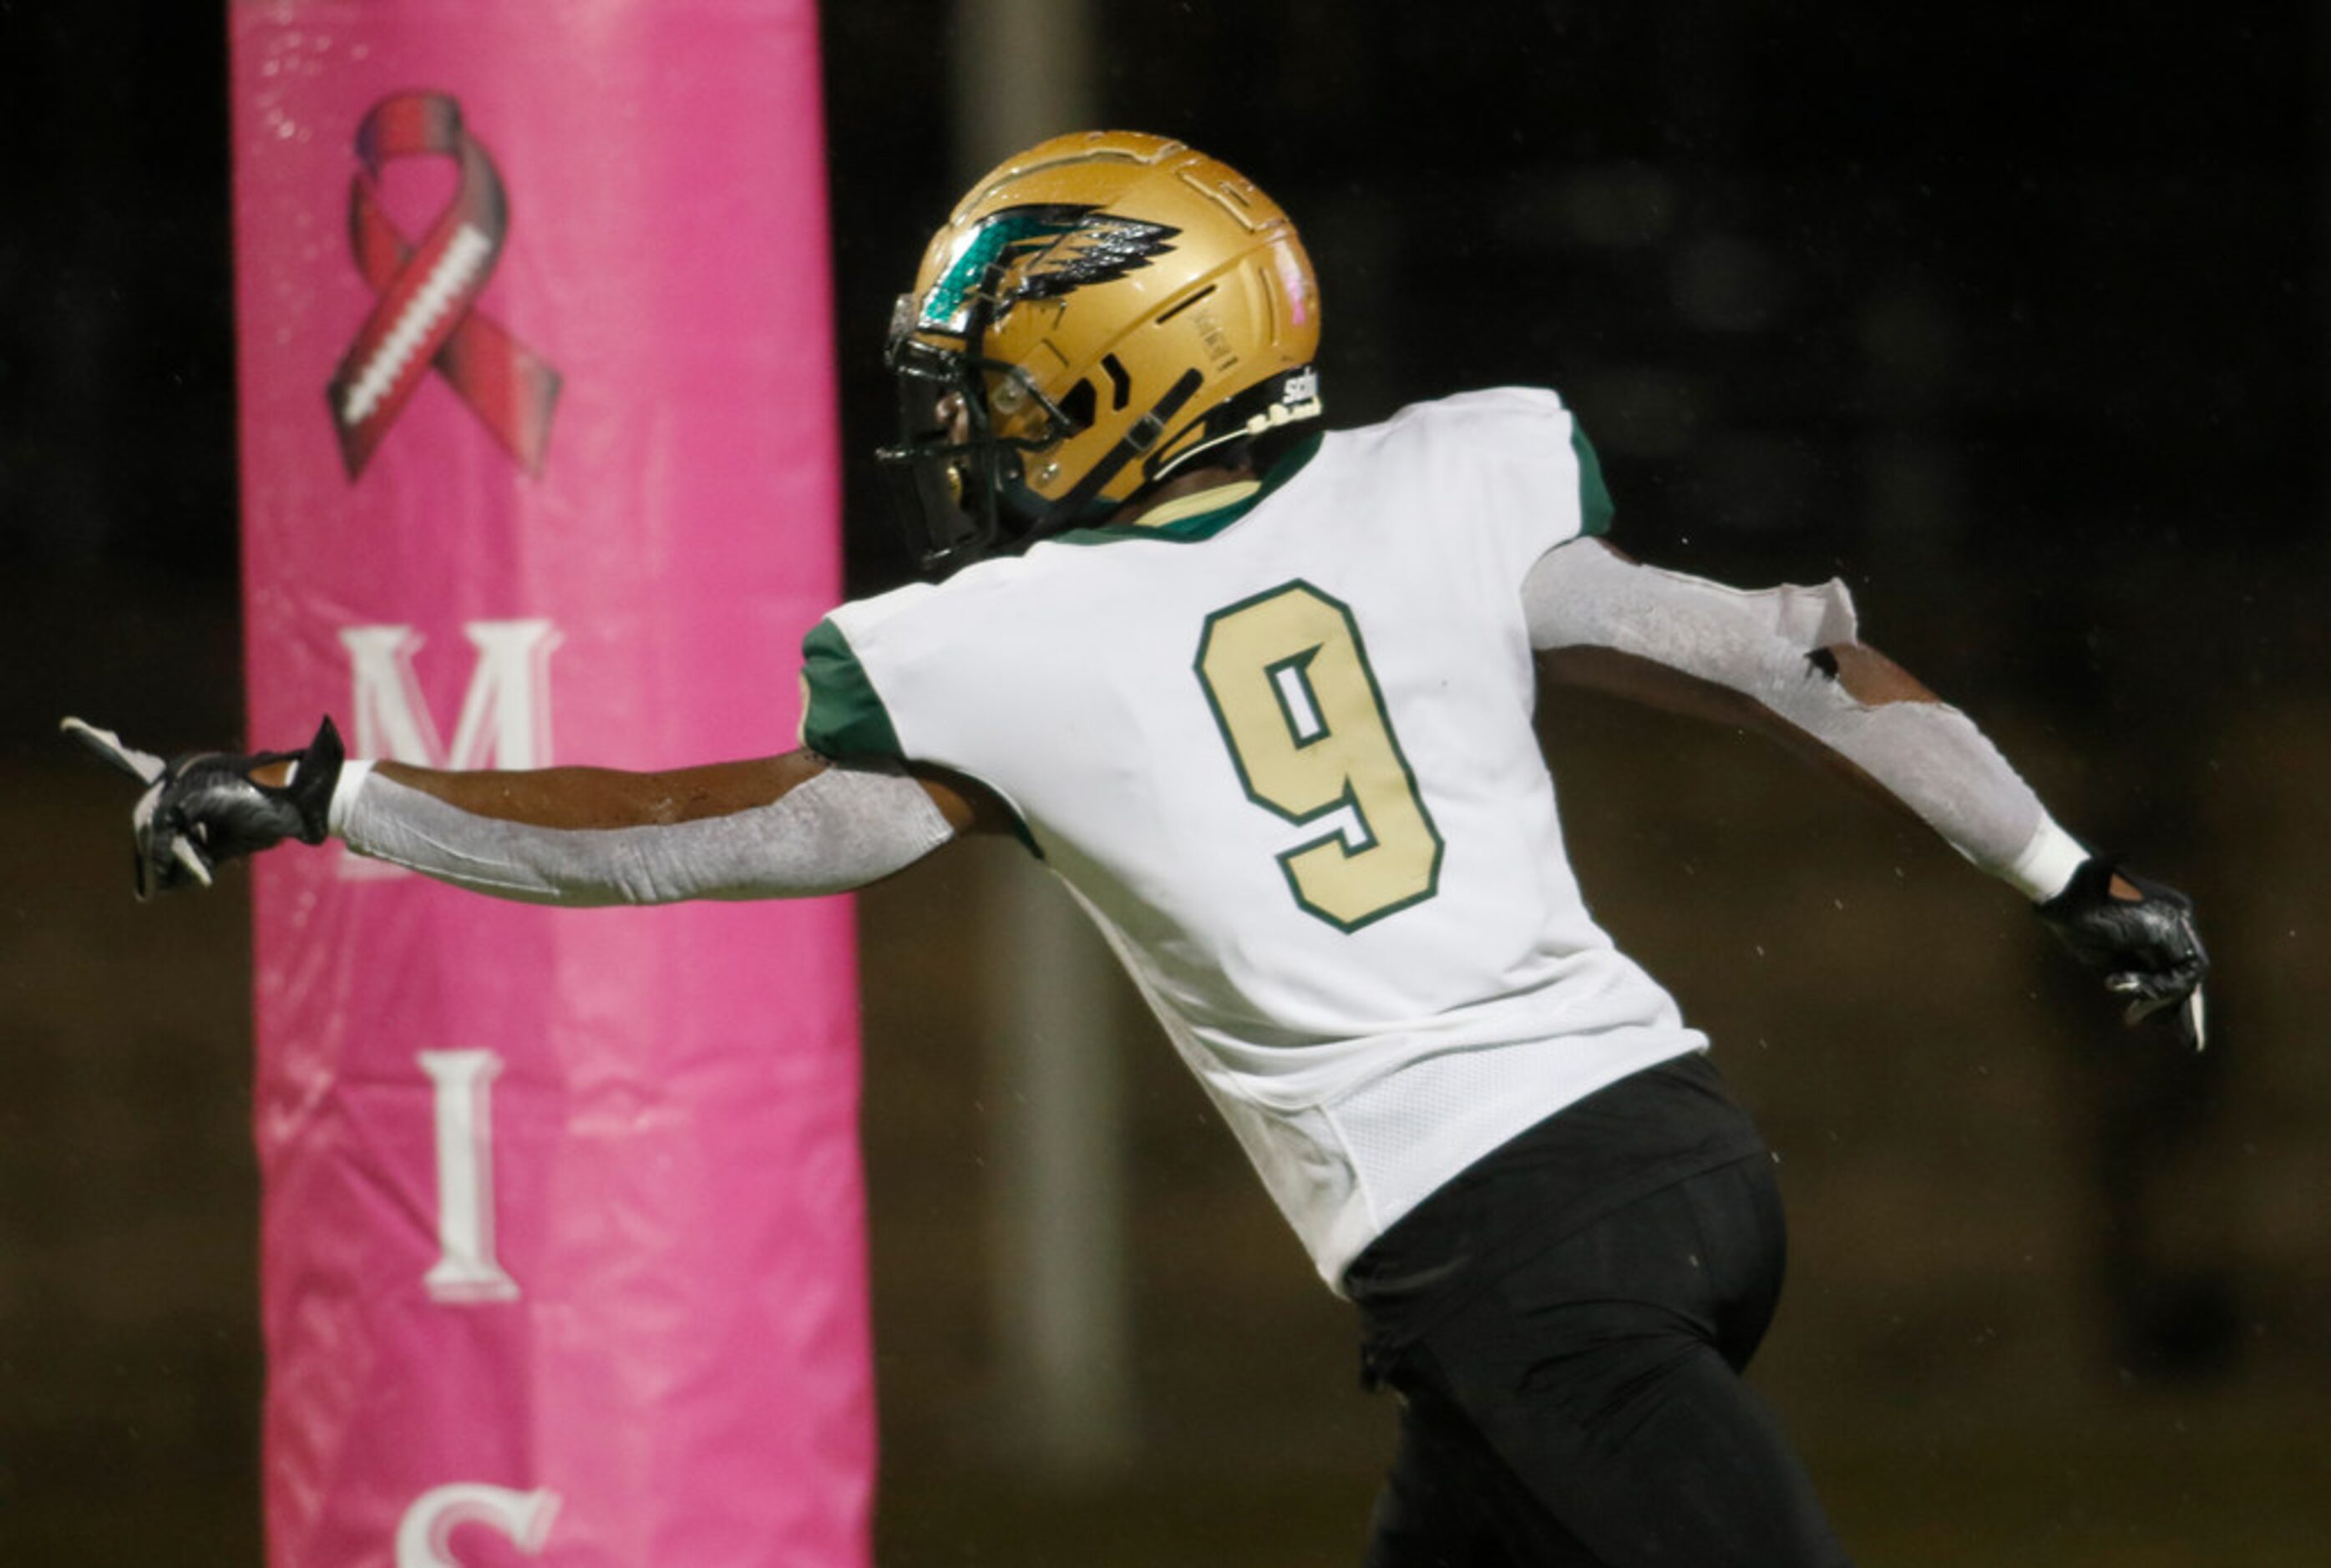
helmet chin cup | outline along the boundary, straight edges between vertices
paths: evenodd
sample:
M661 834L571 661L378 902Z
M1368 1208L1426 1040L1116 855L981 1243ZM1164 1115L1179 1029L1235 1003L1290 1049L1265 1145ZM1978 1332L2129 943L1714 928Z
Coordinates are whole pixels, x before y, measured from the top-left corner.
M965 504L980 492L976 484L966 486L961 469L972 461L967 455L888 447L878 451L878 461L891 503L921 571L940 577L992 552L997 531L993 507Z

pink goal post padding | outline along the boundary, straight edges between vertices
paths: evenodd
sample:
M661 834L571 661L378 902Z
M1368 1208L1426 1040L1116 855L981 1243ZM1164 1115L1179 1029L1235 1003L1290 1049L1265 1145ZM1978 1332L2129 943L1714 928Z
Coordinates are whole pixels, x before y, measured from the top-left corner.
M794 744L799 639L838 593L838 501L815 14L809 0L235 0L230 11L250 736L295 748L329 712L357 754L458 767L667 766L783 751ZM499 902L393 873L333 847L274 851L256 863L257 1135L263 1180L266 1527L274 1568L864 1564L872 1459L851 911L844 901L566 911Z

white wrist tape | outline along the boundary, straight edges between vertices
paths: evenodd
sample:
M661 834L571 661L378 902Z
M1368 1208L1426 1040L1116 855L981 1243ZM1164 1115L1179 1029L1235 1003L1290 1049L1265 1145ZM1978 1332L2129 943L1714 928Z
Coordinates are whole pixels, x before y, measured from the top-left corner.
M2044 903L2067 889L2074 874L2089 857L2088 851L2044 813L2025 849L2005 867L1994 869L1994 873L2019 889L2034 903Z
M327 821L328 833L336 837L343 836L343 826L353 802L371 774L375 765L371 760L347 760L343 765L328 807Z
M1747 696L1858 767L1894 794L1966 858L2040 901L2060 891L2086 853L2050 819L2036 795L1980 731L1959 710L1935 700L1862 704L1809 657L1815 650L1856 641L1857 623L1850 595L1841 582L1746 592L1627 561L1598 545L1581 543L1556 548L1537 562L1523 584L1524 607L1534 648L1598 647L1623 652Z
M813 776L767 805L681 823L604 830L557 830L476 815L355 765L344 769L330 808L330 829L354 851L471 890L520 901L574 907L812 896L860 888L903 868L954 837L954 831L918 782L897 769L838 765Z

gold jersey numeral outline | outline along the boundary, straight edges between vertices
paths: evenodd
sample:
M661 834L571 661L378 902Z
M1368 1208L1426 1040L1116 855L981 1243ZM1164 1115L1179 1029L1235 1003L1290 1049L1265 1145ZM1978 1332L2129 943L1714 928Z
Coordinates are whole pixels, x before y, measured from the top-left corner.
M1306 581L1296 579L1216 611L1206 618L1194 668L1248 798L1289 822L1302 827L1345 811L1347 821L1276 856L1299 908L1340 930L1350 933L1435 895L1444 845L1394 731L1356 619L1347 605Z

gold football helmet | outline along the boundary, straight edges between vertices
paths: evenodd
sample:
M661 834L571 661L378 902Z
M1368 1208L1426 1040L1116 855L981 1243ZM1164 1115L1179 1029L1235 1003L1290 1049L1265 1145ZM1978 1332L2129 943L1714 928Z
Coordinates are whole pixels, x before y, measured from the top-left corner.
M1230 167L1172 140L1132 132L1088 132L1056 138L1007 160L975 185L927 248L911 291L898 300L887 356L900 383L902 440L877 455L893 480L925 567L939 571L1096 519L1203 455L1228 456L1242 441L1321 413L1314 368L1320 314L1315 274L1290 221L1272 201Z

